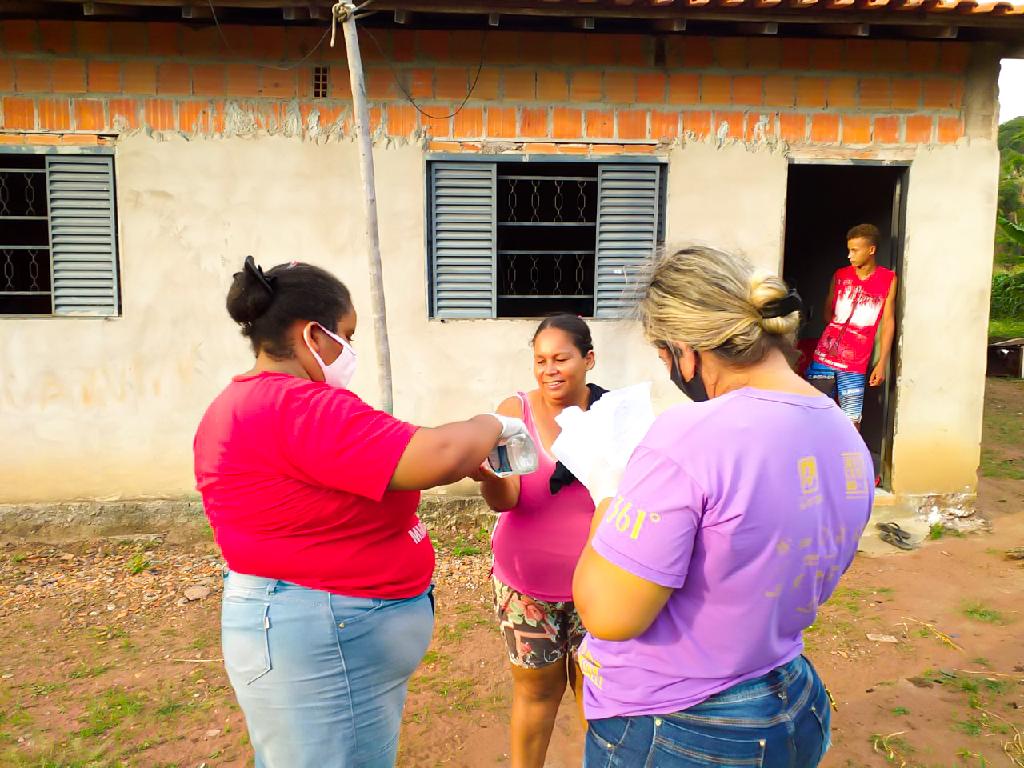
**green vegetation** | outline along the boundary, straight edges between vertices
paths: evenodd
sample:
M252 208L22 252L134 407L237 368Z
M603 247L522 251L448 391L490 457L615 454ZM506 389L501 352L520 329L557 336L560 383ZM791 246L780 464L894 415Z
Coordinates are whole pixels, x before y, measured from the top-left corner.
M990 338L1011 338L1024 335L1024 117L1020 117L1000 125L998 132L998 144L1000 152L1000 176L998 190L998 205L995 250L995 270L992 287Z
M963 612L967 617L980 622L996 624L1005 624L1005 617L999 612L993 609L988 608L979 603L971 603L964 607Z

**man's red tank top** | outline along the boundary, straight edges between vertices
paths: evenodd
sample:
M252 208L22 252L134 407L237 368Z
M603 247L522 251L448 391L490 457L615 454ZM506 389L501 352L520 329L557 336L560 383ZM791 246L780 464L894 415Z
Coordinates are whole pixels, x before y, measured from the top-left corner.
M815 360L838 370L856 373L866 373L871 360L875 338L880 322L884 306L895 276L893 271L879 266L865 279L858 278L855 267L851 266L838 270L835 275L835 293L833 315L821 337L814 355Z

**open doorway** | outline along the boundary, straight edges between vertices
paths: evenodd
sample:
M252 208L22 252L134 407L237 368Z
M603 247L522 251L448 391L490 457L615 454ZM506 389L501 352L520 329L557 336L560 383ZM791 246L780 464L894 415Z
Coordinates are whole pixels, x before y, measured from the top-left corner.
M806 321L800 332L801 350L811 352L828 319L823 316L831 277L837 269L849 265L845 235L852 226L863 223L876 224L882 235L876 258L879 265L894 270L900 278L896 312L896 335L885 384L878 387L866 387L861 432L874 460L876 472L882 479L882 487L889 487L895 396L895 381L898 371L897 351L900 325L899 296L902 292L903 207L906 187L907 167L875 164L792 164L789 169L786 210L786 234L784 256L784 279L803 296L806 308Z

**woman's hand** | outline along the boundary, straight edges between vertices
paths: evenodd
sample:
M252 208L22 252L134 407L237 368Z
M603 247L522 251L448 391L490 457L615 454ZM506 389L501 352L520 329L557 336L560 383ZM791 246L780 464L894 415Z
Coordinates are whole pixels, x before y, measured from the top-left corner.
M499 479L496 474L491 471L488 462L484 461L473 473L468 476L471 480L479 483L483 483L493 479Z

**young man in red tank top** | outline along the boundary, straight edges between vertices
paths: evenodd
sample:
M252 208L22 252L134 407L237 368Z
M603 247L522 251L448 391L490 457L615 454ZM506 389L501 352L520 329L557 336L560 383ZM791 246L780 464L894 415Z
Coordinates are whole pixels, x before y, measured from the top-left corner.
M831 281L825 311L828 322L815 351L813 359L805 374L808 381L821 391L831 396L837 393L840 406L859 430L863 406L865 382L874 388L884 381L895 332L894 309L896 290L896 277L893 271L877 265L876 254L881 235L877 226L862 224L852 228L847 235L849 266L837 270ZM881 331L879 359L868 377L868 370L874 349L876 334Z

